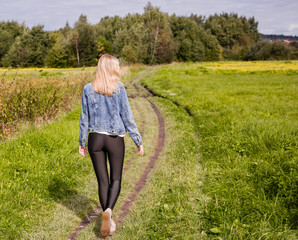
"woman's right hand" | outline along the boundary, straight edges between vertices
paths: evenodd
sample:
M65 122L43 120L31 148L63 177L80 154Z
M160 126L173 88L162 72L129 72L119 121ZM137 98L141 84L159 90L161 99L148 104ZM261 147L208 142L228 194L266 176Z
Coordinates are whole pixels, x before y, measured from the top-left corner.
M138 146L138 154L141 156L143 156L144 152L143 145L139 145L141 146Z
M85 147L79 146L79 153L84 157L86 157L87 151L87 147Z

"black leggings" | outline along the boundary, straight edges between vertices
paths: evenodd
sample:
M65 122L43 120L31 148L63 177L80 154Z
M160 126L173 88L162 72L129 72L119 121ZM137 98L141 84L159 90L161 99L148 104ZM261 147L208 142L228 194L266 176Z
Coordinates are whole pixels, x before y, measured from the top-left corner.
M108 208L113 209L114 206L118 198L120 192L121 186L122 173L124 157L125 150L124 141L124 137L106 135L97 133L89 133L88 144L88 149L94 168L98 182L99 200L102 207L103 211ZM110 178L109 176L107 166L107 156L109 161L110 167Z

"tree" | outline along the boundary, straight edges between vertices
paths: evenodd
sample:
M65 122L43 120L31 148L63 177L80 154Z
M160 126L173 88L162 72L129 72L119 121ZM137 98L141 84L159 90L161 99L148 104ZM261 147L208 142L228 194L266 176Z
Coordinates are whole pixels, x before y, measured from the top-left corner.
M279 41L270 42L266 40L264 40L257 43L251 47L244 59L247 60L283 60L290 59L291 55L291 49L283 43Z
M51 46L51 42L49 37L49 33L44 31L42 25L38 25L29 30L29 29L25 30L21 36L18 36L3 59L3 63L7 66L13 66L15 67L19 65L23 67L34 66L40 67L44 66L45 60L47 53Z
M24 24L20 25L15 21L9 21L5 22L0 22L0 66L2 65L1 62L2 57L3 57L8 53L9 49L14 42L16 38L22 34L25 28Z
M192 19L194 18L182 17L178 17L175 15L171 15L171 26L174 38L179 48L176 56L179 61L195 61L218 60L221 58L221 48L218 43L215 37L210 34L210 32L205 30L202 26L197 24L198 23Z
M143 14L144 24L148 33L148 57L146 62L150 64L157 63L171 62L173 60L177 50L177 46L173 39L172 32L170 26L169 17L167 14L160 12L159 7L153 7L149 1L144 9L145 11L144 16Z
M298 41L297 41L290 43L289 48L290 46L291 52L291 59L293 59L297 60L298 58Z
M103 37L99 36L97 39L97 46L98 58L99 58L104 54L109 53L110 55L112 51L112 47L111 43L104 39Z
M72 47L71 40L71 33L70 29L65 32L65 29L59 29L61 30L55 32L51 32L50 35L51 40L53 43L52 47L48 52L46 59L46 65L52 67L54 67L58 68L75 66L76 60L75 54Z
M122 50L121 55L124 60L129 63L136 63L138 60L136 51L135 51L131 45L125 45L123 49Z
M25 48L24 44L23 44L20 36L17 36L13 44L9 49L9 50L6 55L2 58L2 64L4 67L13 66L11 67L24 66L22 67L27 66L27 58L29 54L29 50L26 46Z
M85 15L81 15L75 25L73 32L73 46L77 57L78 65L79 66L90 66L96 64L97 52L96 50L97 48L95 32L93 26L91 25L87 22L87 18Z
M148 58L148 40L149 33L148 35L148 30L144 24L143 20L138 22L137 22L131 26L131 27L128 31L128 35L129 37L126 46L128 46L133 50L135 55L136 55L136 62L146 63L146 61ZM127 59L125 56L125 51L124 53L123 51L122 56Z
M223 48L224 52L223 51L224 58L229 59L238 60L243 58L246 54L248 50L253 44L259 40L259 34L257 28L258 24L253 17L248 19L243 16L239 17L237 14L233 13L230 14L226 13L219 14L221 15L216 14L207 18L205 22L205 29L210 29L211 34L215 36L220 44Z
M68 22L69 21L67 21L64 27L60 29L59 30L60 34L61 32L66 39L68 37L70 32L71 32L71 28Z
M144 63L147 58L148 39L148 35L147 30L144 25L143 19L138 15L127 15L123 20L123 24L121 28L116 31L113 38L112 49L112 53L116 56L124 60L129 63L136 62L140 62Z
M285 60L290 59L291 51L291 49L281 41L274 41L272 44L270 55L270 60Z

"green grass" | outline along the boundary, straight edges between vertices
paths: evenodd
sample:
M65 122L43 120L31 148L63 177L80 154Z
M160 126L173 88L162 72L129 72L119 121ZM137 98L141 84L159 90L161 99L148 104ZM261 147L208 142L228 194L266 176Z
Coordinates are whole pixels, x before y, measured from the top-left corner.
M32 125L26 130L22 130L18 138L4 141L0 144L0 163L1 167L0 176L0 216L0 239L66 239L79 223L98 203L97 183L90 158L83 159L78 153L78 139L80 104L77 104L71 113L59 115L55 121L48 125L36 126ZM137 157L135 145L127 134L126 139L126 153L124 167L126 167L128 161L134 156L134 160L124 177L121 194L116 209L120 207L123 200L132 192L135 181L143 171L151 154L154 150L157 133L156 128L158 127L156 117L148 102L142 98L130 99L132 109L137 123L144 133L146 148L145 156L141 158ZM124 82L131 80L127 76L123 78ZM135 71L129 76L134 77Z
M158 131L157 118L146 99L137 97L136 92L129 82L134 77L133 83L139 84L141 80L163 98L154 97L150 98L157 106L165 119L166 137L164 149L149 176L145 187L137 198L135 203L112 239L297 239L297 187L298 183L297 158L297 74L290 70L276 73L260 71L240 73L234 70L213 71L207 67L213 63L170 64L153 68L138 67L123 79L126 85L132 109L138 126L143 132L145 157L135 157L129 169L124 175L121 193L113 213L118 214L122 203L132 191L134 185L154 152ZM61 115L51 124L22 130L18 138L0 142L0 239L66 239L81 220L98 202L97 183L90 158L82 158L78 153L78 133L80 106L78 104L71 113ZM79 234L78 239L98 239L100 217ZM136 148L127 134L125 165L136 153ZM148 94L139 86L142 94Z
M186 109L193 116L198 137L197 147L202 155L201 162L205 170L205 176L203 184L203 192L209 197L204 206L198 213L201 223L201 228L206 234L207 238L242 239L293 239L297 238L298 214L298 192L297 131L298 127L297 120L297 85L298 77L296 71L289 71L282 73L255 72L238 74L236 70L228 70L217 72L206 70L204 63L192 64L166 65L160 68L155 75L144 80L144 83L158 95L167 98Z
M197 213L203 206L200 204L204 202L204 196L201 192L199 186L202 182L202 170L198 161L199 156L196 147L196 141L195 130L193 124L193 119L187 115L187 113L167 100L163 99L150 98L161 112L165 120L166 132L166 138L164 149L146 181L145 187L137 198L131 209L121 225L120 225L112 239L197 239L199 236L199 217ZM114 215L120 214L119 209L123 200L126 199L128 194L133 187L132 182L136 182L148 160L148 158L154 154L154 149L156 142L158 127L157 121L154 113L145 99L137 98L132 101L132 107L136 102L141 108L133 108L136 110L143 111L141 119L145 119L145 132L143 137L146 156L135 160L123 178L123 188L118 201L114 210ZM92 222L86 229L79 233L78 239L87 240L98 239L98 235L101 218L99 217L96 222Z
M165 119L166 137L164 149L146 181L146 185L137 198L135 203L112 239L197 239L199 236L199 219L197 213L205 196L200 191L198 185L202 183L202 170L198 161L199 156L196 147L196 140L195 129L193 125L193 119L187 115L185 111L166 100L157 98L150 98L157 106ZM138 126L141 127L144 120L144 126L140 129L144 131L143 137L145 152L145 156L141 158L135 159L130 168L123 177L123 185L120 196L114 210L114 215L119 214L122 201L126 198L133 188L135 182L137 181L150 157L154 154L154 150L157 139L158 125L156 117L147 100L138 97L130 100L132 108L135 112L134 116L138 122ZM96 222L92 222L86 229L79 233L78 240L98 239L99 234L100 216ZM138 81L146 76L152 75L153 69L147 68L144 72L140 72L137 77L133 82L139 85ZM130 84L126 84L129 95L135 95L135 91ZM145 94L140 85L140 92Z
M1 229L0 236L1 239L21 239L22 233L27 232L40 222L42 218L47 218L50 211L54 209L57 203L63 204L70 207L66 200L67 198L79 198L81 188L87 184L85 177L89 179L91 165L90 161L83 159L77 154L78 149L78 120L80 109L78 108L63 119L58 120L52 124L38 128L33 127L29 129L20 137L14 140L1 142L0 155L1 170L0 174L1 184L1 204L0 211L1 218L0 225ZM77 216L82 217L95 206L96 201L93 194L93 198L83 197L83 206L76 210Z
M67 114L61 112L51 124L42 124L38 126L28 122L26 128L19 131L18 135L14 134L15 139L3 140L0 145L0 239L66 239L85 215L92 210L98 203L97 183L90 158L83 159L78 153L78 143L80 108L80 103L76 95L72 102L72 112ZM81 90L81 82L88 80L91 74L74 75L78 78L75 88ZM40 82L53 79L39 79L35 76L31 83L40 86ZM128 147L126 154L129 158L132 154L132 148ZM26 75L20 77L28 80L32 75L31 71ZM74 74L69 72L70 77ZM133 145L129 142L128 146Z
M137 199L134 207L125 219L124 223L119 228L113 239L198 239L200 226L198 212L205 197L200 190L200 185L202 182L202 170L198 161L199 157L196 147L196 137L194 132L193 121L186 113L166 99L151 99L155 103L165 119L166 133L166 139L163 152L156 163L155 167L150 174L145 187Z

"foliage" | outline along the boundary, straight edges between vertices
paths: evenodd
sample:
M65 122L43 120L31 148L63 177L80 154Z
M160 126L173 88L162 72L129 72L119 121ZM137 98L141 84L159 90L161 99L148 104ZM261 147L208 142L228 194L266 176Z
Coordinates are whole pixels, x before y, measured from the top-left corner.
M255 21L254 17L247 19L243 16L239 17L238 14L233 13L229 14L227 13L223 13L219 15L218 14L212 15L207 18L204 25L206 29L210 29L212 35L214 35L224 49L224 58L227 59L238 60L243 59L246 53L250 46L259 40L258 26L258 22Z
M143 17L145 26L149 35L148 36L148 41L147 58L144 63L154 64L152 63L166 63L172 61L176 53L176 46L174 40L173 42L171 27L170 29L169 18L166 13L162 13L157 7L153 7L149 1L147 5L144 9L145 11Z
M46 65L50 67L57 68L63 68L72 66L76 66L76 58L72 48L71 41L72 41L71 37L72 37L70 32L69 30L63 34L59 34L58 32L54 32L50 34L53 44L52 48L49 51L46 57Z
M25 27L24 25L19 25L17 22L13 21L9 21L5 22L0 22L0 60L2 59L8 51L10 47L14 42L16 37L22 35L23 31L24 31ZM0 66L2 65L1 61L0 62Z
M176 41L179 48L176 56L179 61L200 61L217 60L221 59L221 48L218 43L215 37L208 32L204 30L202 26L197 24L194 20L186 17L178 17L175 15L171 15L171 26L175 41Z
M81 15L78 20L75 24L73 36L73 47L77 57L78 62L78 66L91 66L96 64L97 62L96 60L98 55L96 50L97 46L96 41L96 37L94 33L94 29L92 25L90 25L87 21L87 16L83 15Z
M102 55L106 53L111 53L112 49L111 43L107 41L102 37L99 36L96 41L97 41L97 50L99 54L98 53L98 58Z
M122 55L121 53L123 60L124 60L129 63L136 63L137 61L137 57L136 52L133 48L133 47L129 45L125 45L127 46L124 46L122 50Z
M245 60L285 60L290 59L291 51L291 49L286 45L280 41L271 42L264 40L253 45L245 57Z
M3 66L15 66L13 67L19 66L24 67L35 66L40 67L45 65L45 59L47 52L51 46L51 42L49 37L49 33L43 30L43 26L39 25L34 27L30 30L26 29L22 35L18 36L12 45L2 61Z
M59 68L72 67L77 66L75 53L73 49L73 34L72 30L67 23L64 28L63 28L58 31L50 32L50 37L52 44L52 46L48 53L46 57L46 66L57 68Z
M298 59L298 41L296 41L291 43L290 42L289 46L291 49L291 59Z

